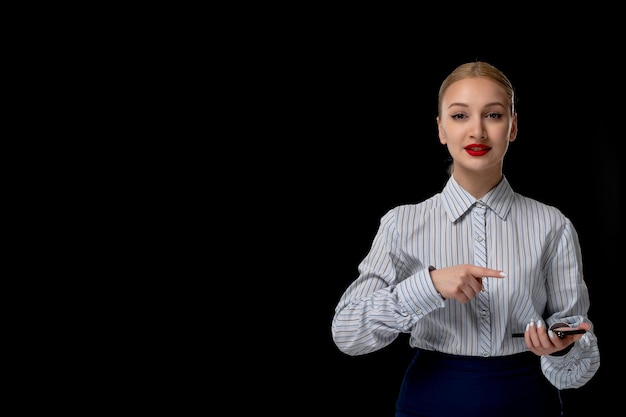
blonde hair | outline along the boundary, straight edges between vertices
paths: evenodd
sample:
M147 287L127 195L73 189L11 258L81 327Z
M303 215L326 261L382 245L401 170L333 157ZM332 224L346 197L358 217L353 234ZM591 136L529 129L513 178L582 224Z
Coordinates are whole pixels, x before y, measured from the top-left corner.
M441 111L442 99L445 93L451 84L462 79L468 78L481 77L487 78L502 86L506 93L507 98L511 115L515 114L515 102L516 98L514 89L512 84L502 71L490 64L485 62L477 61L462 64L456 68L445 78L440 87L438 97L438 105L437 107L438 115L441 115Z

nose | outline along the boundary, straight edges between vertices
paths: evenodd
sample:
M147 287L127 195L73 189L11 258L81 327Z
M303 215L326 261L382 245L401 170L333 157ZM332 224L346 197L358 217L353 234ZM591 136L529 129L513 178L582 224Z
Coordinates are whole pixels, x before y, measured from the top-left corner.
M473 122L471 133L472 138L478 139L482 139L486 138L486 130L484 129L483 120L484 119L480 118Z

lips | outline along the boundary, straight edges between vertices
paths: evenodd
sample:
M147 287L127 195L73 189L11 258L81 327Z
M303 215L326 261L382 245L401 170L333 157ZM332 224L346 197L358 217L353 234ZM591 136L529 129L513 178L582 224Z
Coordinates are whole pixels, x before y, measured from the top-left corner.
M491 148L483 144L473 144L469 145L464 148L468 154L472 155L473 156L482 156L486 154Z

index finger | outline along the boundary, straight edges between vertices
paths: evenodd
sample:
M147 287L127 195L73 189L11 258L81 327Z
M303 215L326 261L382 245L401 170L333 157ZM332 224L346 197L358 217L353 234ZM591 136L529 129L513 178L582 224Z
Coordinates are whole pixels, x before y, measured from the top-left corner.
M486 268L481 268L483 272L482 271L482 276L484 277L503 278L507 276L507 274L503 271Z

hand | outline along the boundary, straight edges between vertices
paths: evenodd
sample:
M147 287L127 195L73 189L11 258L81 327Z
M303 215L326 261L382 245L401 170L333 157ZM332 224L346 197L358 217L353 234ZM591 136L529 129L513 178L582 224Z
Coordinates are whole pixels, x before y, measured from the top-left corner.
M541 319L536 323L532 320L527 327L524 336L526 344L530 351L539 356L549 355L567 348L570 345L582 337L583 334L568 335L563 338L558 337L553 332L550 338L549 332L546 328L545 324ZM589 323L581 323L578 327L572 328L567 326L557 327L553 330L571 330L580 329L589 330L591 326Z
M498 270L491 269L469 264L464 264L433 270L430 272L431 278L436 289L444 298L454 299L462 303L466 303L477 295L483 289L482 280L483 277L487 277L502 278L506 277L506 273Z

